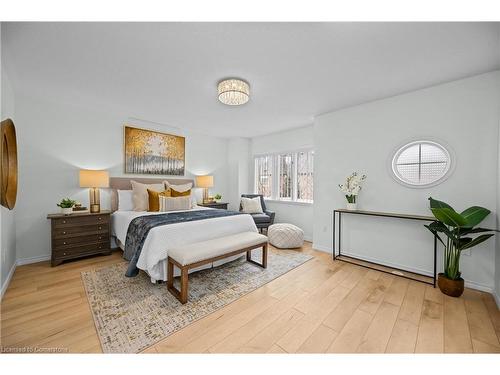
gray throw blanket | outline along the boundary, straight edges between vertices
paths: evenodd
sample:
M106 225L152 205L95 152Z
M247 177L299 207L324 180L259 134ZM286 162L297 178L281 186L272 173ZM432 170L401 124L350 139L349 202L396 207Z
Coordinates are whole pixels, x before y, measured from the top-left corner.
M154 215L147 215L138 217L132 220L128 228L125 244L124 254L124 258L130 261L126 274L127 277L134 277L138 275L139 271L137 267L137 262L142 251L143 246L150 230L156 227L170 224L208 219L229 216L239 215L242 213L219 209L212 209L208 210L204 210L184 212L176 212Z

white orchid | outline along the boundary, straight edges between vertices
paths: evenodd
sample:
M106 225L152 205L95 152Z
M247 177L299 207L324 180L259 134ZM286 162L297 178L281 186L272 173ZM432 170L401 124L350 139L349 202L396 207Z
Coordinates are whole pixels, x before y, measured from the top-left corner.
M360 175L356 172L354 172L349 176L347 177L345 183L339 185L340 190L345 194L346 198L349 203L356 203L356 197L359 193L361 189L361 185L362 181L366 179L366 175Z

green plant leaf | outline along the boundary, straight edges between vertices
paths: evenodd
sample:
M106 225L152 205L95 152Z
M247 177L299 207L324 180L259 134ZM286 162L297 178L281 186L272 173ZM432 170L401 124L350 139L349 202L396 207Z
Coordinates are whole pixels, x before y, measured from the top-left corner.
M444 233L447 236L453 240L456 241L457 239L456 235L451 231L448 228L448 227L441 222L439 221L433 221L429 226L430 228L428 229L432 230L436 230L435 231Z
M424 227L426 227L445 247L446 245L443 241L438 234L436 229L431 228L431 226L432 224L428 225L424 225ZM436 223L435 221L434 223Z
M478 206L473 206L461 212L461 216L467 221L467 226L472 227L476 226L477 225L482 221L486 218L485 217L489 215L491 211L485 208Z
M463 227L467 225L466 221L461 215L450 208L445 207L443 208L431 208L433 215L441 222L447 225L454 227Z
M478 227L480 228L472 228L474 229L468 228L459 228L458 234L461 236L469 234L481 233L488 232L500 232L499 230L493 229L484 228Z
M476 246L481 243L485 241L489 238L493 236L495 234L483 234L485 235L481 235L473 239L473 240L462 246L460 248L461 251Z
M454 210L451 206L444 202L437 200L436 200L429 196L430 206L431 209L436 208L448 208L454 211Z
M465 245L469 243L473 240L471 237L463 237L458 240L459 245L458 247L460 248Z

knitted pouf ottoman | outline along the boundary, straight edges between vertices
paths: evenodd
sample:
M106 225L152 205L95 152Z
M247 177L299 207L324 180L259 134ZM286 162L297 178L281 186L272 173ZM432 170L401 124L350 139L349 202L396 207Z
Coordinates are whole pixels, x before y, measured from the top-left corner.
M304 241L304 234L303 230L296 226L291 224L284 223L272 224L274 225L269 226L267 233L268 239L270 243L274 246L278 248L297 248L302 246Z

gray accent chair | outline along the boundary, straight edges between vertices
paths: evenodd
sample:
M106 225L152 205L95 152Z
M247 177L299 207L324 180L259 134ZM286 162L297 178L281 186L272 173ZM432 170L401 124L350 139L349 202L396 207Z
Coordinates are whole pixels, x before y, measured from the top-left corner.
M262 232L262 229L266 229L274 223L275 212L267 209L263 196L258 194L242 194L241 197L251 198L260 197L261 205L263 213L261 214L250 214L253 218L256 225L260 232ZM241 203L239 210L242 211Z

